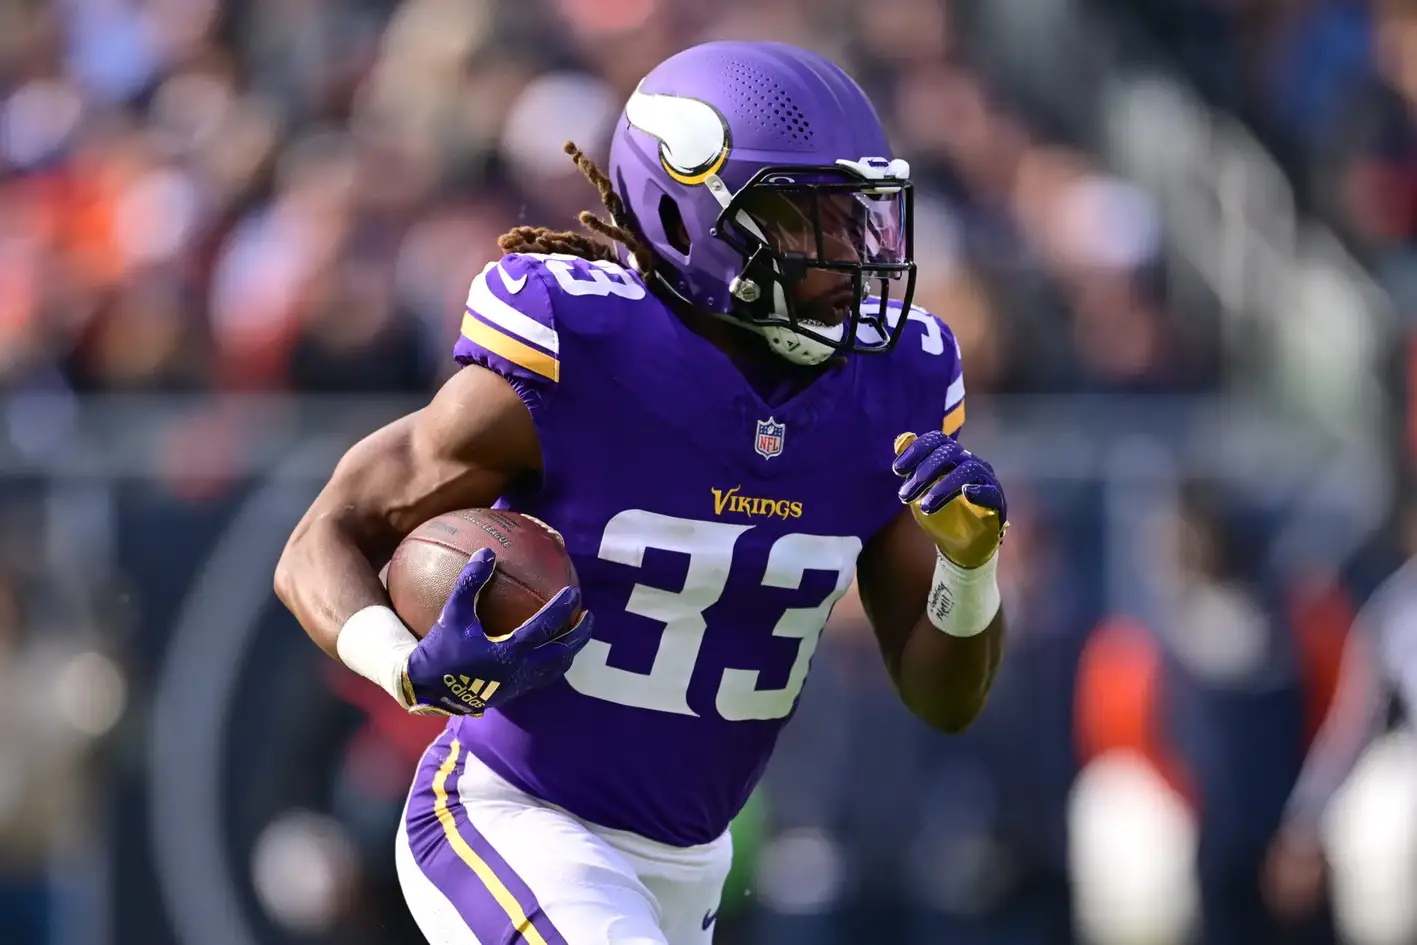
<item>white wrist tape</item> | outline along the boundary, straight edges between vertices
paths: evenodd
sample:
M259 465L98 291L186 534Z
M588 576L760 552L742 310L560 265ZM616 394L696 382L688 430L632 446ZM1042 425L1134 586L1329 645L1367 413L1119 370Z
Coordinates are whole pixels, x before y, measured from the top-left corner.
M1001 597L997 582L997 553L981 566L973 569L965 569L949 560L944 554L938 553L933 585L927 601L926 616L932 624L943 632L952 636L965 638L974 636L984 631L998 613L1001 605Z
M416 648L418 640L391 609L382 605L370 605L353 614L342 627L336 642L337 655L347 667L384 689L405 708L409 708L403 689L402 681L409 654Z

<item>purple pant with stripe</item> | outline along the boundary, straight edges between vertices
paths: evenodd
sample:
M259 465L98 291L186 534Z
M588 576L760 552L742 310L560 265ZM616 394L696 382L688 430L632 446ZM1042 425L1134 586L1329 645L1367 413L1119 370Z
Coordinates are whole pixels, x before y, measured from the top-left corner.
M470 754L449 728L431 745L420 764L400 828L397 850L400 880L411 912L432 945L709 945L720 894L732 857L728 836L699 847L670 847L633 834L590 825L509 785Z

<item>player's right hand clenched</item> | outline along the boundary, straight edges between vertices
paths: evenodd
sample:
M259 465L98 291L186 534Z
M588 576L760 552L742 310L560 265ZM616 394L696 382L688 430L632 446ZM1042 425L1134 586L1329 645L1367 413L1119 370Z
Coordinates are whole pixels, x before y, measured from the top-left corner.
M483 548L474 553L463 570L436 623L410 654L402 679L404 702L412 713L481 716L486 708L503 704L523 693L543 686L566 674L576 654L590 640L593 620L589 612L581 611L581 591L575 587L565 588L515 631L498 639L488 638L476 613L477 596L491 578L497 563L492 550Z

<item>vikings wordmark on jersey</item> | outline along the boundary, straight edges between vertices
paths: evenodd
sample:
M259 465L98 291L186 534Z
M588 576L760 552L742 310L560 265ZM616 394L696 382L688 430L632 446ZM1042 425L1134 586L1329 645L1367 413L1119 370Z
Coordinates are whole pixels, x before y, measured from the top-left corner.
M801 501L795 501L745 495L741 493L742 486L740 484L726 490L713 487L714 511L715 516L732 515L746 515L750 517L762 515L775 516L785 519L801 518L803 513L803 505Z

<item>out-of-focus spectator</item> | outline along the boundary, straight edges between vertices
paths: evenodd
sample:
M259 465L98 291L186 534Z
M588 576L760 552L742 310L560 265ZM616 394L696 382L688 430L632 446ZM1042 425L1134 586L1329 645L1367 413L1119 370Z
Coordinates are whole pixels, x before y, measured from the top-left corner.
M9 35L27 37L0 57L0 207L0 272L0 320L7 382L23 386L57 364L70 384L88 390L415 389L447 371L444 353L457 319L459 289L493 253L496 233L521 220L566 224L595 197L559 149L569 137L596 154L624 97L650 65L690 42L713 37L779 38L820 48L850 65L875 93L899 146L917 166L922 205L944 215L955 248L921 255L927 280L965 266L982 276L958 284L991 303L972 328L976 348L993 352L979 379L1003 390L1175 389L1212 376L1192 364L1190 336L1138 278L1158 252L1158 228L1146 197L1100 171L1083 153L1034 136L964 62L955 4L901 0L870 10L847 6L835 27L796 0L720 4L713 16L662 0L615 6L544 0L517 12L489 3L225 4L151 1L5 6ZM383 274L351 288L349 272L396 261L391 297ZM335 315L351 290L363 304Z
M91 805L89 768L91 739L107 733L123 709L123 680L112 663L98 654L86 651L75 637L48 619L24 573L8 562L0 576L0 925L9 941L44 942L62 899L54 885L52 863L83 851L87 845L86 830L93 821L82 813Z
M1268 855L1265 890L1276 912L1299 920L1323 905L1328 877L1322 833L1322 821L1365 751L1385 728L1396 699L1410 719L1417 704L1417 582L1417 558L1410 557L1371 597L1355 620L1342 656L1342 670L1330 705L1285 810L1284 821ZM1405 551L1417 552L1417 510L1408 509L1402 531Z
M1273 911L1264 894L1265 858L1302 765L1312 733L1311 717L1324 715L1332 695L1333 661L1347 627L1342 610L1318 600L1299 601L1297 611L1284 607L1282 594L1258 593L1266 584L1243 561L1238 529L1218 508L1195 493L1157 537L1174 536L1178 570L1167 591L1166 626L1145 628L1116 621L1088 643L1079 690L1080 731L1086 756L1120 748L1140 754L1194 809L1198 827L1197 863L1200 935L1206 943L1289 942L1335 942L1328 911L1318 909L1300 919Z

